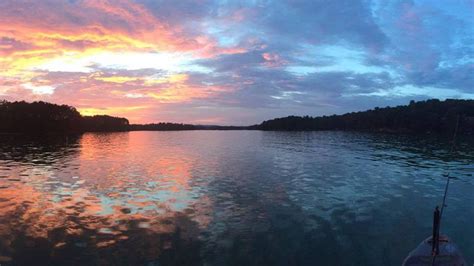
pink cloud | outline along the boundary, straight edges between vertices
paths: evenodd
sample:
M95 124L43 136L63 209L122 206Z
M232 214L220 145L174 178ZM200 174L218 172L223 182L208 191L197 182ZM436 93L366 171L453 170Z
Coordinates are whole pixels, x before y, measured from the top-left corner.
M286 62L286 61L281 58L278 54L266 52L262 54L262 58L266 61L263 64L268 67L279 67L287 63Z

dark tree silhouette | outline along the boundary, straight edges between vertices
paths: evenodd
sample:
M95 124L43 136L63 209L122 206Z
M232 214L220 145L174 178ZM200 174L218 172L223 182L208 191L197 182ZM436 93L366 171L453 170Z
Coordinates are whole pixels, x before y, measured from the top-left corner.
M161 123L145 124L134 124L130 125L130 130L139 131L167 131L190 130L237 130L252 129L251 127L241 126L230 126L208 125L194 125L190 124L170 123L165 123Z
M0 132L16 132L33 133L56 132L68 133L90 131L119 131L128 130L129 123L127 119L108 116L81 116L79 112L73 107L65 105L59 105L43 102L36 102L28 103L24 101L14 102L0 101Z
M157 131L164 130L238 130L246 129L263 130L307 131L314 130L338 130L371 131L401 133L432 133L451 134L459 116L460 120L459 134L474 134L474 100L449 100L441 101L434 99L420 102L411 101L407 106L388 107L382 108L377 107L372 110L337 115L317 117L303 116L305 117L293 116L265 121L259 125L245 127L231 126L197 125L171 123L139 124L130 124L126 118L113 117L104 115L92 116L82 116L74 107L41 102L28 103L24 101L18 102L0 101L0 132L21 132L28 133L61 132L112 131L147 130Z
M196 126L188 124L168 123L155 123L151 124L134 124L130 125L130 130L143 131L167 131L186 130L193 130L197 129Z
M85 131L129 131L129 121L125 118L114 117L105 115L97 115L95 116L86 116L82 117L81 124L81 128Z
M79 131L81 126L80 124L82 118L79 112L73 107L65 105L58 105L42 102L38 102L28 103L24 101L18 102L14 102L0 101L0 131L5 132L41 132L52 131L56 132Z
M307 131L314 130L341 130L372 131L402 133L431 133L452 134L454 128L458 117L460 118L460 124L459 133L464 134L474 134L474 100L453 100L449 99L444 101L435 100L419 101L420 102L411 101L408 106L403 106L379 108L362 112L355 112L342 115L337 115L317 117L303 116L305 117L292 116L265 121L255 128L265 130Z

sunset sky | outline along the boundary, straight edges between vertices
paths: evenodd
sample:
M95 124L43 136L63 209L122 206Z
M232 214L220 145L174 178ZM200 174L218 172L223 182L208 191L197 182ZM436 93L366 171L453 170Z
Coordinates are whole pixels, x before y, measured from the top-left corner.
M0 100L37 100L73 105L84 115L105 114L127 117L133 123L167 121L202 124L243 125L255 124L270 118L291 115L321 115L363 110L377 106L405 104L412 99L443 98L459 98L474 99L474 0L422 0L416 1L380 0L236 1L178 0L174 1L144 0L0 0Z

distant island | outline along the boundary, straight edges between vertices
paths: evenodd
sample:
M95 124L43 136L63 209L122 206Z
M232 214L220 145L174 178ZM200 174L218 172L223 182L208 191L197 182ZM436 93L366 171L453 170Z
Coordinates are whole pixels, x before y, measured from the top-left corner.
M392 107L378 108L366 111L349 113L341 115L336 115L316 117L304 116L291 116L265 121L258 125L244 126L197 125L173 123L131 124L126 118L116 117L105 115L83 116L73 107L66 105L60 105L44 102L32 102L18 101L14 102L0 101L0 133L43 133L47 132L62 133L131 131L163 131L186 130L254 130L277 131L307 131L330 130L402 133L422 133L451 134L459 121L459 134L474 135L474 100L458 100L450 99L443 101L433 99L424 101L411 101L409 105Z

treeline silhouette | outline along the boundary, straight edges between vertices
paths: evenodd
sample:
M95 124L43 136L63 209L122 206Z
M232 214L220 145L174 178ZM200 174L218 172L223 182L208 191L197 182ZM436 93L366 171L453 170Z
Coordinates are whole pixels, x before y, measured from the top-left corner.
M83 116L73 107L66 105L59 105L43 102L34 102L30 103L23 101L12 102L4 101L0 101L0 132L15 132L32 133L55 132L61 132L68 133L94 131L124 131L129 130L129 123L127 119L104 115L90 116Z
M132 131L139 130L160 131L183 130L260 130L293 131L334 130L383 132L402 133L432 133L451 134L458 120L460 121L458 134L474 134L474 100L448 100L442 101L434 99L420 102L411 101L409 105L404 106L377 108L367 111L320 117L298 116L292 116L265 121L258 125L250 126L232 126L198 125L171 123L130 124L126 118L114 117L105 115L83 116L73 107L66 105L59 105L43 102L34 102L30 103L23 101L12 102L0 101L0 132L20 132L27 133L64 132L68 133L96 131Z
M136 131L169 131L188 130L195 130L198 128L194 125L189 124L169 123L165 123L161 122L163 123L142 124L131 124L129 128L129 130Z
M250 127L242 126L230 126L208 125L197 125L177 123L161 122L162 123L142 124L131 124L129 128L130 131L168 131L191 130L237 130L250 129Z
M81 123L83 131L129 131L129 123L128 119L119 117L114 117L106 115L96 115L94 116L83 116Z
M235 126L201 125L196 125L176 123L129 124L129 122L126 118L114 117L105 115L87 116L83 116L73 107L66 105L60 105L39 101L30 103L23 101L12 102L4 101L0 101L0 132L15 133L41 133L48 132L65 133L96 132L101 131L105 132L122 131L166 131L189 130L234 130L249 129L249 127Z
M251 127L253 126L228 126L210 125L195 125L196 129L201 130L243 130L256 129Z
M342 115L338 115L315 117L303 116L305 117L292 116L265 121L255 128L262 130L299 131L329 130L362 131L370 131L400 133L429 133L452 134L459 117L459 134L474 134L474 100L454 100L450 99L443 101L434 99L419 102L412 101L406 106L388 107L382 108L376 107L375 109L361 112L353 112Z

